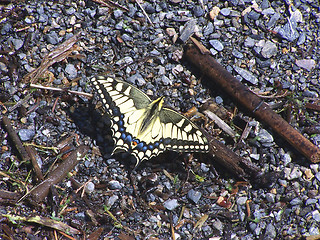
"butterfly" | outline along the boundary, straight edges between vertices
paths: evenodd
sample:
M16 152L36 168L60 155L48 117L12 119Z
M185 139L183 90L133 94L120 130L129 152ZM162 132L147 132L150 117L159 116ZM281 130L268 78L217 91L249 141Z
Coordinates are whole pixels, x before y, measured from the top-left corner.
M104 109L111 118L111 123L112 137L115 145L112 155L121 152L128 152L134 156L136 160L136 165L142 162L158 155L166 150L181 152L209 152L208 140L196 125L184 116L177 112L169 108L164 107L164 97L160 97L153 101L143 92L134 86L124 81L109 77L99 76L91 79L91 82L101 101Z

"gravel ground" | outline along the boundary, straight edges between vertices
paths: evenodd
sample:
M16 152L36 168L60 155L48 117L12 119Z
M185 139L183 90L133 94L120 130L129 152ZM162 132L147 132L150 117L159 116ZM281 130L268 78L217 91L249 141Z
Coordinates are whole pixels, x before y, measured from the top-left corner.
M184 27L188 26L197 38L228 71L259 95L270 97L263 99L315 145L320 146L320 128L318 111L306 109L306 103L319 104L320 85L319 51L320 2L311 0L281 1L258 0L254 2L243 0L217 1L185 1L181 0L161 1L120 1L101 3L90 1L59 1L2 2L0 28L0 108L2 116L7 116L23 143L36 143L42 173L46 173L59 158L56 152L45 148L55 146L65 137L75 134L74 145L81 144L89 146L89 152L72 171L72 176L61 181L55 188L56 195L35 206L24 200L17 205L2 199L0 209L2 215L50 217L82 231L76 238L103 239L299 239L320 236L320 198L319 189L320 173L319 164L312 164L268 128L240 109L235 110L235 104L220 88L208 90L202 83L203 76L187 62L176 57L181 55ZM152 97L166 96L166 105L184 113L193 106L200 107L207 99L213 99L220 106L235 114L232 120L226 120L240 136L244 130L235 124L236 119L250 124L252 128L247 138L238 144L212 124L210 130L217 138L241 156L249 159L266 173L279 172L279 178L269 186L256 186L251 182L244 182L221 167L208 155L185 155L168 153L143 163L133 171L134 163L119 157L111 157L112 145L107 119L95 110L95 105L85 97L30 88L24 77L38 67L45 56L56 47L81 31L81 35L69 58L51 65L41 78L32 80L41 85L94 93L87 80L98 73L118 77L134 84ZM1 190L24 194L39 182L29 162L22 162L4 128L0 128ZM54 231L44 225L1 218L1 237L15 239L50 239L54 237ZM76 192L75 183L86 184L86 193ZM22 100L26 100L17 109L11 108ZM278 98L285 90L287 95Z

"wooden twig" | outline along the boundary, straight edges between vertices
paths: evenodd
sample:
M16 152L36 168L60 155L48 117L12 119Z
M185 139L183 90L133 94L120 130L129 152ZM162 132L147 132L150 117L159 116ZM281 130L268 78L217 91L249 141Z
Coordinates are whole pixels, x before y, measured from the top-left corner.
M2 118L2 122L4 127L13 143L22 159L22 160L26 162L30 160L30 158L19 137L15 130L12 127L10 121L7 116L3 116Z
M113 1L109 0L92 0L95 2L105 6L110 7L110 5L111 5L115 7L121 8L121 9L126 11L129 12L129 9Z
M262 100L251 92L247 87L234 77L224 68L209 54L202 54L200 50L192 43L186 46L184 56L192 63L199 68L199 70L207 76L210 81L214 82L224 89L225 91L235 99L235 103L243 106L263 122L267 124L277 133L285 139L296 149L312 162L316 163L320 161L320 149L313 144L285 121L281 116L276 113ZM193 41L197 41L194 38Z
M38 163L38 159L40 159L40 157L37 152L34 148L34 147L30 145L26 145L25 148L31 160L33 166L34 172L35 170L36 175L41 182L42 180L43 182L44 178Z
M59 166L50 173L49 174L46 179L33 189L31 191L30 196L31 194L31 199L36 202L40 202L48 195L50 187L55 184L59 183L60 181L66 177L66 176L85 155L89 149L88 148L87 146L81 145L69 155L69 157L64 160Z
M154 27L154 25L148 15L145 11L141 4L140 5L139 0L135 0L135 1L138 5L142 11L143 13L146 17L150 24Z
M52 51L47 54L43 59L39 67L25 76L23 80L25 82L30 82L32 83L38 80L45 72L50 66L65 59L72 53L73 49L73 45L77 42L81 32L77 33L79 34L76 34L61 44L56 48Z
M320 112L320 105L310 103L306 103L305 106L306 108L312 110Z
M90 99L94 96L93 95L88 93L76 91L69 90L60 88L52 87L48 87L40 85L34 84L30 84L31 89L32 88L35 88L47 90L61 92L65 92L77 95L81 95Z

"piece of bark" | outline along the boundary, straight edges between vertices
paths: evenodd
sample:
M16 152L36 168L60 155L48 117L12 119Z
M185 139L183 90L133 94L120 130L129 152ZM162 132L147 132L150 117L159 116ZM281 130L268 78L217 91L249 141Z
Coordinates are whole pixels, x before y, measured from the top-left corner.
M37 152L34 148L33 146L27 145L25 148L30 158L35 172L37 177L40 181L44 180L44 178L38 163L38 160L42 160L41 159Z
M36 202L40 202L48 195L50 187L53 185L58 183L67 176L67 175L75 166L85 155L89 149L87 146L81 145L75 150L71 153L69 157L64 160L61 164L50 173L46 179L33 189L32 190L30 194L31 195L31 199Z
M2 122L4 127L13 143L17 150L23 161L28 162L30 159L29 155L27 154L26 150L23 145L18 135L14 129L12 127L10 121L7 116L3 116L2 118Z
M26 75L23 79L23 82L35 83L46 71L50 66L65 59L72 53L74 44L79 40L79 36L81 35L81 31L65 41L53 50L50 52L43 58L41 63L39 67L34 70Z
M249 111L255 115L259 119L270 126L273 130L285 139L297 150L312 162L316 163L320 161L320 149L313 144L285 121L281 116L276 113L265 103L238 80L234 77L211 56L203 50L204 46L202 46L200 51L193 43L186 45L184 54L187 59L196 66L202 73L208 77L209 81L213 81L225 90L230 95L235 99L235 103L245 107ZM200 44L198 41L197 46ZM194 38L193 41L197 41ZM201 53L205 52L205 54Z

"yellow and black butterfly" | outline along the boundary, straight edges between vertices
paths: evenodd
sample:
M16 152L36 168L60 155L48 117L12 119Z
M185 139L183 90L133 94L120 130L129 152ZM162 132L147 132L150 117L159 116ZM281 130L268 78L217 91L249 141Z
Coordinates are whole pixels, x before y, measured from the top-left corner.
M164 98L161 97L153 101L143 92L129 83L116 79L108 77L98 76L100 77L90 79L98 94L104 109L111 116L111 125L112 135L115 145L113 154L120 152L126 151L132 154L136 159L138 164L143 161L149 159L158 155L166 150L170 150L180 152L208 152L208 142L206 138L196 125L179 113L163 106Z

